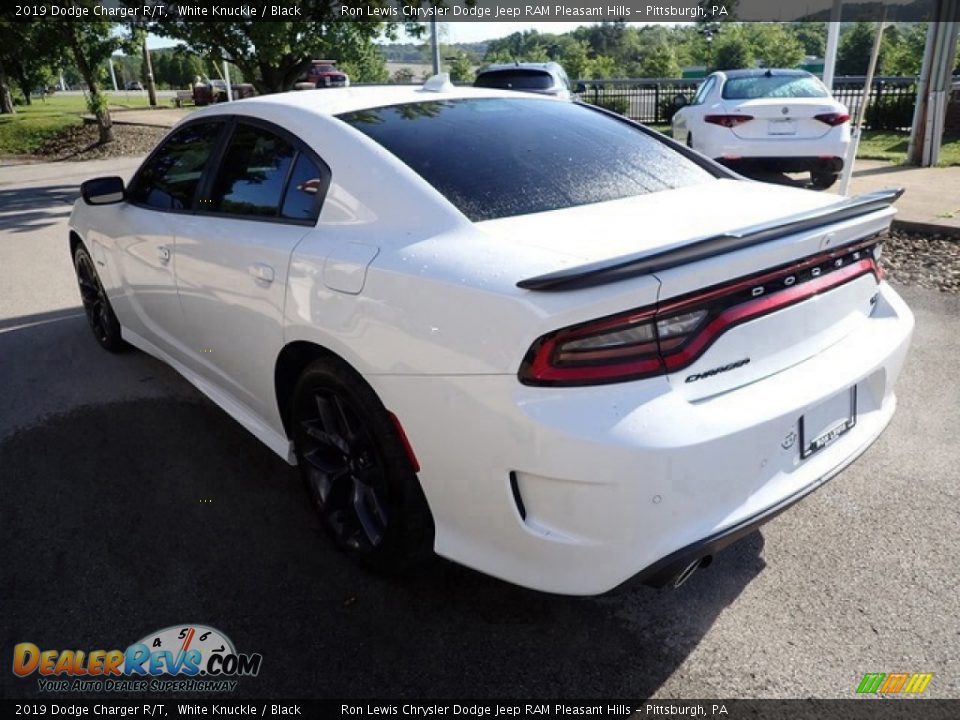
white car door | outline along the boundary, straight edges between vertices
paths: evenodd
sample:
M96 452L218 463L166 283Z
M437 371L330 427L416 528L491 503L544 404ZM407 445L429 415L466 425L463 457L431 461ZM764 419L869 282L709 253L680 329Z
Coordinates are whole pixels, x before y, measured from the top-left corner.
M695 148L696 129L702 123L702 119L705 112L705 102L712 92L717 83L716 76L711 75L701 84L690 104L682 108L675 113L672 120L672 133L675 140Z
M274 388L274 364L283 345L283 307L290 257L298 242L315 226L322 200L329 182L329 169L293 137L266 123L238 119L231 129L217 169L203 185L198 211L179 224L177 242L177 281L185 318L184 333L190 347L190 368L273 425L279 427Z
M140 168L127 189L124 203L116 205L115 216L110 223L116 273L121 287L114 303L118 317L123 325L177 358L182 358L184 349L181 336L183 316L176 285L176 233L178 221L188 216L204 170L211 157L225 123L220 120L191 124L175 132L162 143Z

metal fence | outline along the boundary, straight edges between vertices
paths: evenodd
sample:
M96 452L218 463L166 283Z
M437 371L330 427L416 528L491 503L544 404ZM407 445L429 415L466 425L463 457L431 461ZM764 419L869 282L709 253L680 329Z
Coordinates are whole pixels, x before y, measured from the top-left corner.
M603 106L646 124L668 124L678 106L675 99L680 94L689 102L694 95L701 80L681 80L673 78L648 79L585 81L576 94L579 99ZM910 129L916 97L916 77L874 77L865 122L867 128L889 130ZM865 76L835 77L833 92L835 98L846 105L853 116L861 102Z

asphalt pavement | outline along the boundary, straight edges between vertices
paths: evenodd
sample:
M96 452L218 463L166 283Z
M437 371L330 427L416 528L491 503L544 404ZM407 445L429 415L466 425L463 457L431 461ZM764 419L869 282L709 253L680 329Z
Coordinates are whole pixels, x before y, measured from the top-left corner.
M928 697L960 697L960 563L955 559L960 540L960 386L952 372L960 355L960 296L901 287L917 318L915 341L899 385L900 408L887 432L855 465L793 509L728 549L677 591L657 591L632 582L599 598L567 598L526 591L438 559L410 580L384 579L357 569L325 543L295 472L169 369L140 352L111 356L97 347L82 316L67 248L65 221L80 181L97 174L130 173L135 159L0 168L0 604L3 623L0 667L7 668L13 644L30 641L46 649L122 648L159 628L188 623L204 623L224 631L241 651L263 654L261 674L241 681L235 697L578 697L582 698L851 697L866 672L933 672ZM0 697L38 697L37 683L0 669Z

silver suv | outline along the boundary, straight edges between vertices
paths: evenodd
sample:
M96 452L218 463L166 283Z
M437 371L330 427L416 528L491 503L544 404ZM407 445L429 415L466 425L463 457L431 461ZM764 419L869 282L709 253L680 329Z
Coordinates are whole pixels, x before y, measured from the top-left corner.
M517 63L488 65L479 72L474 83L476 87L507 89L541 93L568 99L572 98L570 82L566 72L560 64L555 62L539 63Z

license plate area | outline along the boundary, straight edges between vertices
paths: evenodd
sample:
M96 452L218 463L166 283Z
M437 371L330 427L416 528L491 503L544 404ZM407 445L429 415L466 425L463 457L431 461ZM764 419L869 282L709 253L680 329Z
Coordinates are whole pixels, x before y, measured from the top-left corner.
M857 410L857 387L855 385L848 390L832 397L807 411L799 420L799 435L801 451L801 459L805 459L834 443L839 438L855 426Z
M797 131L797 125L796 120L790 118L768 119L768 135L795 135Z

